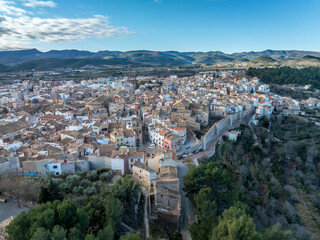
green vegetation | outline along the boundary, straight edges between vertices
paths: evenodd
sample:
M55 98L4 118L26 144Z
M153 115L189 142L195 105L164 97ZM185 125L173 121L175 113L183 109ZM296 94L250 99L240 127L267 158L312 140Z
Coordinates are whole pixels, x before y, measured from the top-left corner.
M312 84L316 88L320 88L320 68L315 67L311 67L300 69L293 68L287 67L283 67L279 68L260 68L262 69L254 68L250 68L246 71L248 76L255 76L261 79L263 83L285 84L297 84L301 85Z
M124 222L133 227L139 227L139 219L136 215L135 208L139 203L138 201L141 193L140 185L134 181L130 174L118 180L112 187L108 182L109 178L103 176L111 172L106 169L98 171L91 171L86 174L82 173L56 178L49 177L40 181L41 187L39 198L40 205L21 214L14 219L7 227L8 240L44 240L48 239L53 240L107 240L117 239L123 234L122 223ZM131 239L131 235L120 238L122 239Z
M247 127L241 126L242 134L237 142L226 141L217 145L214 157L202 163L197 167L191 166L187 175L184 176L185 190L188 196L194 205L198 220L190 226L191 235L193 240L212 239L319 239L320 235L319 225L320 221L319 208L318 175L320 164L320 144L319 140L320 134L320 129L306 118L295 116L284 117L280 116L273 116L271 120L271 134L267 130L269 119L262 119L260 126ZM254 134L258 137L254 140Z

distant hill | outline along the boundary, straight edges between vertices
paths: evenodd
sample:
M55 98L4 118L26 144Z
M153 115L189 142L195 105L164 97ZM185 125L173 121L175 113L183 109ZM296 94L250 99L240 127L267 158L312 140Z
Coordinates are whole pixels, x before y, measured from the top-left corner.
M0 65L0 72L3 71L9 70L8 69L9 67L5 65L1 64Z
M27 70L48 71L57 68L70 68L77 69L86 66L106 66L104 65L113 66L117 65L128 66L145 66L145 65L137 63L132 62L128 59L124 58L100 59L90 59L85 58L81 59L75 59L71 58L65 59L50 58L46 59L30 61L14 66L10 66L0 65L0 71L23 71Z
M267 50L260 52L248 52L227 54L220 51L198 52L159 51L152 51L142 50L122 52L120 51L102 51L96 52L73 50L53 50L46 52L42 52L36 49L28 49L30 50L8 51L4 51L0 52L0 64L12 67L0 67L0 71L11 70L23 70L32 69L47 70L51 68L61 67L65 66L74 68L83 66L88 64L96 66L105 65L125 65L170 66L179 66L195 64L215 65L232 63L244 66L255 64L273 64L275 65L280 64L284 61L288 61L293 65L297 59L299 64L309 62L315 63L320 56L320 52L301 51L289 50L291 51L281 50Z
M318 57L307 55L308 56L304 56L304 57L300 59L303 60L310 60L313 61L311 60L320 61L320 57Z
M230 55L246 58L250 60L254 60L260 57L264 57L267 56L272 58L276 60L292 60L296 59L301 58L308 55L311 56L320 57L320 52L305 51L291 50L267 50L259 52L254 52L252 51L250 52L234 53Z
M251 62L258 63L274 63L278 61L268 56L262 56L264 57L260 57L256 59L251 61Z

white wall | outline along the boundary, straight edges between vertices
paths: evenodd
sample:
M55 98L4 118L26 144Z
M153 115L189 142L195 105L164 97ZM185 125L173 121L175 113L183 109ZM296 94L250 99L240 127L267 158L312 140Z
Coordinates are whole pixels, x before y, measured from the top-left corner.
M125 169L124 168L124 160L119 158L113 158L112 161L112 170L120 170L122 175L123 174L124 174Z

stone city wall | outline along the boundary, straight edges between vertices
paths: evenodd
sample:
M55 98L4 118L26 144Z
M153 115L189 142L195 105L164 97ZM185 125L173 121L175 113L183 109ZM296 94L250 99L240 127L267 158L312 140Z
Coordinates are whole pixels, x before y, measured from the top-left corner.
M208 145L210 144L213 139L226 129L231 127L239 123L240 122L247 116L253 112L254 108L246 110L233 114L234 115L229 115L214 124L206 134L201 138L204 151L205 150L206 150Z

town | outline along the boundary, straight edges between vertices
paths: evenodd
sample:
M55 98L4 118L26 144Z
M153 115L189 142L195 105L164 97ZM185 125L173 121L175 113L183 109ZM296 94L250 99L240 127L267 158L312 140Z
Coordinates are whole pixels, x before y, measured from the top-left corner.
M145 197L146 211L146 236L149 237L148 220L155 218L174 229L182 231L192 222L194 217L187 213L186 206L190 203L182 190L183 184L182 175L186 173L190 165L198 165L200 160L214 156L216 143L224 136L235 142L240 134L239 125L250 123L257 125L263 119L270 117L274 111L279 111L283 114L304 114L306 110L320 109L320 100L313 98L301 101L271 93L269 84L263 84L257 77L249 78L240 70L216 70L218 71L201 72L191 77L179 77L175 75L163 78L149 76L100 78L79 81L27 80L0 85L0 108L1 112L0 127L0 177L12 173L29 178L54 177L109 168L118 179L129 173L141 185Z

